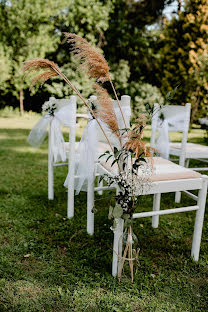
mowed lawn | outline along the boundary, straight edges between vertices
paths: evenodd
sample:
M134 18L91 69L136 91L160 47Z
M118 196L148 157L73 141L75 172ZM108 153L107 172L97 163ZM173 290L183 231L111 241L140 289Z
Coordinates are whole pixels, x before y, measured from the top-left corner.
M63 185L67 172L67 167L57 168L55 172L55 198L52 202L47 199L47 139L37 151L28 145L26 139L31 128L40 117L26 113L25 117L0 118L0 301L0 312L7 311L20 311L24 312L43 311L65 312L76 311L138 311L173 312L208 311L208 212L206 210L201 247L200 260L196 264L190 257L191 245L195 212L160 217L160 225L158 229L151 228L151 218L136 220L134 226L134 231L138 237L140 250L139 265L134 283L131 283L129 274L124 274L120 283L111 276L112 246L113 234L110 229L111 223L108 219L108 211L109 201L106 193L101 197L96 194L95 236L89 237L86 232L86 194L82 193L75 198L75 217L71 220L66 219L66 205L67 195ZM195 129L189 133L189 141L197 143L203 143L204 131ZM152 206L152 196L144 196L139 199L137 210L142 209L150 210ZM162 195L162 208L175 207L174 200L174 194ZM194 201L183 195L181 206L188 204L193 205ZM147 139L150 134L150 128L146 132ZM82 127L76 132L81 135ZM191 165L198 165L193 161ZM179 137L173 137L176 141Z

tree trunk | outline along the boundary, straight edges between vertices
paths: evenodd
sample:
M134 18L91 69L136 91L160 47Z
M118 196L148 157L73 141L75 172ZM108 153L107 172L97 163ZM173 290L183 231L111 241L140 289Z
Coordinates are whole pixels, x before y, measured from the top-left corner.
M182 2L181 0L178 0L178 16L181 12L181 8Z
M20 108L20 115L22 116L24 112L23 100L24 98L23 90L21 88L19 96Z

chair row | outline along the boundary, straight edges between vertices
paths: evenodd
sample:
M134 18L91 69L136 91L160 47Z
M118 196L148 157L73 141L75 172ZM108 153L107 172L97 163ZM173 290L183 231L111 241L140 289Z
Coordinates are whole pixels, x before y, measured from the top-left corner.
M166 106L161 109L155 104L152 122L151 146L158 148L164 146L164 154L178 156L179 160L179 166L165 159L159 158L154 158L154 172L151 190L145 193L154 195L153 208L152 212L145 212L135 213L133 218L152 217L152 226L157 228L159 224L159 216L164 214L191 211L196 211L196 215L191 255L197 262L199 255L200 243L201 239L207 191L207 176L183 167L188 166L188 160L193 158L207 161L208 157L208 147L204 147L196 144L187 143L190 117L190 103L185 106ZM68 165L69 176L68 183L67 217L72 218L74 214L74 182L77 177L75 173L78 158L77 153L79 143L76 140L75 127L70 127L69 136L69 142L65 143L66 150L68 151L68 161L64 163L55 163L51 145L51 125L50 123L49 132L48 174L48 195L49 199L53 199L54 195L53 186L53 173L54 167ZM94 185L95 178L105 173L109 175L114 175L112 168L106 167L106 163L95 162L94 176L93 180L88 180L87 191L87 230L88 234L93 235L94 231L94 215L93 211L94 203L94 193L97 192L101 193L108 188L99 183L98 187ZM193 206L163 210L160 210L160 202L162 193L176 192L176 201L180 202L180 195L182 191L197 201L197 205ZM118 270L118 258L117 254L118 248L118 241L123 231L123 221L119 218L114 234L114 239L112 273L116 277ZM130 96L123 96L121 99L121 105L125 112L126 121L129 126L130 119ZM172 131L182 132L182 143L170 143L168 135ZM68 101L73 113L70 117L76 121L76 98L72 96ZM107 147L105 140L99 135L98 157ZM117 108L117 102L114 101L115 112L118 118L120 128L124 128L121 117ZM192 190L198 190L198 196L191 193ZM158 131L160 136L156 139ZM115 184L114 188L118 188ZM206 168L201 169L206 171Z

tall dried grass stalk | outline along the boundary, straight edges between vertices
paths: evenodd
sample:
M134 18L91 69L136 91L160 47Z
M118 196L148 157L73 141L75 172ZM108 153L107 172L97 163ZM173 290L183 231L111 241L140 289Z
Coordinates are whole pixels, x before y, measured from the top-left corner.
M96 88L96 93L98 102L97 113L100 119L107 124L112 132L113 133L120 139L120 136L118 123L113 104L113 102L109 95L107 91L98 84L96 82L94 85L95 90Z
M101 53L96 49L93 47L84 39L82 37L72 33L64 33L68 43L71 45L71 48L76 58L78 58L81 62L81 66L82 70L83 68L87 70L87 74L92 78L96 78L99 81L104 82L109 80L110 78L109 71L110 69L105 59Z
M77 58L81 61L81 65L80 68L86 70L89 77L98 79L97 80L97 82L101 81L102 82L109 81L110 83L116 98L124 123L124 124L127 129L127 126L125 120L119 100L115 89L109 73L110 68L109 67L107 62L103 56L98 50L93 47L84 39L82 37L72 33L65 33L65 37L67 38L67 42L71 45L71 48L76 58Z
M98 119L96 115L91 108L88 103L78 90L72 84L68 79L61 71L55 63L46 59L34 59L32 60L26 61L24 66L24 70L26 73L26 71L30 73L34 71L47 70L46 72L37 75L33 80L32 84L39 82L43 83L47 80L52 77L59 76L72 88L77 95L84 103L87 107L92 115L96 120L102 131L113 153L113 148L105 132Z

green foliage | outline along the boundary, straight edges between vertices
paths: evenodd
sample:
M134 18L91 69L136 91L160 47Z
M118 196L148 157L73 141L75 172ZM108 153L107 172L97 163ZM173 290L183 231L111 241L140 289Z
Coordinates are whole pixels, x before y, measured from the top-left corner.
M59 33L66 31L78 34L88 40L92 45L96 45L99 47L103 44L104 32L109 26L109 14L113 6L113 1L101 1L93 0L89 2L82 0L71 1L71 6L66 7L64 11L56 17L56 26ZM85 72L80 73L77 69L80 65L79 61L70 53L70 46L67 44L59 43L56 51L52 57L54 61L58 63L61 69L66 75L68 78L82 94L85 98L89 97L94 92L93 85L94 81L88 78ZM55 79L54 82L47 83L46 90L56 96L61 97L70 95L73 92L66 85L64 82Z
M118 64L120 60L124 60L128 61L130 72L130 82L132 81L137 82L142 80L151 84L155 85L155 70L154 66L155 56L155 45L157 44L154 32L148 29L147 26L158 21L166 4L170 4L173 0L145 0L141 1L131 0L114 0L114 7L110 15L110 20L109 29L104 33L105 37L106 43L103 47L106 57L110 62L112 64Z
M174 18L169 22L166 23L160 37L160 49L158 52L158 58L157 69L159 73L157 76L158 78L158 85L161 86L162 93L165 94L179 84L181 84L177 91L175 99L177 104L183 104L190 101L192 105L192 120L198 118L202 112L202 109L207 110L207 92L208 88L207 81L207 68L205 72L201 60L201 58L207 59L208 43L207 37L208 23L208 15L207 0L188 0L186 4L184 11L179 14L178 18Z
M176 98L176 103L192 102L193 120L204 115L207 109L207 59L206 55L207 47L207 13L206 0L192 0L186 1L185 10L176 18L159 29L150 30L147 26L160 20L162 11L166 5L170 4L174 0L153 0L149 1L123 0L93 0L89 1L83 0L33 0L29 1L21 0L0 0L0 59L1 69L0 86L1 106L5 106L8 102L17 107L17 99L19 99L21 90L25 91L25 100L27 109L39 110L40 104L51 95L59 97L67 96L72 93L65 84L57 79L47 83L42 89L32 88L32 92L28 91L32 79L25 78L22 72L22 65L25 60L39 57L48 58L56 62L68 77L79 89L86 98L93 93L92 83L85 74L77 71L77 63L70 53L70 45L62 43L63 31L74 32L84 37L91 43L103 49L105 57L111 66L111 74L119 95L128 94L136 101L133 108L137 113L148 101L153 102L160 96L156 90L150 87L148 92L146 83L159 87L164 95L180 83L180 87L177 91ZM143 101L143 94L151 92L149 96Z
M128 87L129 93L127 94L133 94L132 106L133 118L135 119L141 113L146 111L145 107L148 105L153 108L154 103L157 103L161 105L164 103L164 99L159 89L158 88L147 83L139 83L131 82Z
M122 59L117 63L112 64L111 69L111 77L113 81L118 94L123 95L124 89L125 91L128 87L128 82L130 75L130 73L129 62L125 60Z
M13 117L18 118L20 117L19 113L19 109L18 108L14 108L11 106L6 106L2 109L0 109L0 117L6 118L10 118ZM41 115L34 112L32 111L28 111L30 112L24 112L24 118L26 118L30 119L35 117L40 119Z
M85 72L81 72L77 70L77 69L80 64L80 63L76 58L72 57L71 56L70 61L71 62L64 64L61 68L63 72L77 89L81 92L84 97L87 98L92 94L93 90L93 83L96 82L92 79L89 79ZM45 84L44 87L51 95L62 98L63 97L67 97L73 93L73 90L70 89L63 80L59 79L53 79L52 83L50 81Z
M11 49L3 47L2 43L0 41L0 66L1 70L0 81L0 88L1 90L5 90L6 88L6 81L9 79L11 71L10 65L10 61L9 50Z
M54 29L53 16L59 12L64 2L60 0L59 1L51 0L46 1L36 0L27 1L21 0L17 1L13 0L9 1L0 1L0 13L1 23L0 27L1 37L1 42L6 51L9 45L10 59L10 68L11 74L8 83L8 91L12 93L19 100L19 94L21 90L28 89L31 83L30 79L26 79L23 73L23 62L29 59L36 58L44 58L48 52L49 53L56 49L59 38L57 35L53 35Z

